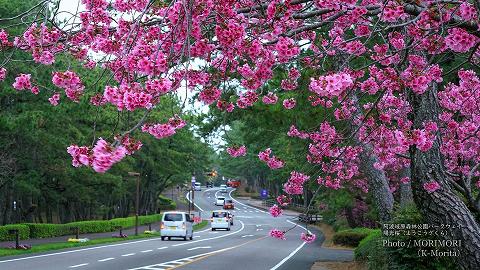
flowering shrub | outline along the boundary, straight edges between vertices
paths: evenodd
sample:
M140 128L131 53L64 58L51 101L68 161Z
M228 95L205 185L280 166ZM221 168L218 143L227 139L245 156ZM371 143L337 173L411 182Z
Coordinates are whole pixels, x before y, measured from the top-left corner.
M236 147L228 147L227 149L227 153L233 157L245 156L246 154L246 148L243 144L242 146Z

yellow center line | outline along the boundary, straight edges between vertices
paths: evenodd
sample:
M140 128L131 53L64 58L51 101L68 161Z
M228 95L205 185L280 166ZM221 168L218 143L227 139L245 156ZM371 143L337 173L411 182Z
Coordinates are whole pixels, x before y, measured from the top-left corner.
M267 238L269 236L263 236L263 237L251 240L246 242L229 248L215 252L206 255L195 259L189 262L185 263L181 265L175 266L167 269L176 269L184 266L198 261L214 255L220 254L220 253L228 251L257 241Z

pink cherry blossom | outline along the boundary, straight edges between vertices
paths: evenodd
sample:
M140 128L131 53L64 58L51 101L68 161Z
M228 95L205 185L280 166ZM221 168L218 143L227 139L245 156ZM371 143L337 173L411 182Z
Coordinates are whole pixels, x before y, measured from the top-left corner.
M60 98L60 94L56 92L48 99L51 104L51 105L56 106L58 105Z
M277 206L276 204L271 207L270 207L269 211L270 213L273 217L277 217L281 215L283 211L282 210L278 205Z
M15 81L12 86L17 90L19 90L30 89L32 86L30 79L31 79L31 74L18 74L20 75L15 78Z
M293 109L296 105L296 100L293 98L288 98L290 99L285 99L283 102L283 107L284 105L285 109L289 109L287 110Z
M8 71L4 68L0 68L0 81L2 81L6 78L7 72Z
M245 156L246 154L246 148L243 144L242 146L236 147L228 147L227 149L227 153L233 157Z
M286 206L292 202L291 198L285 195L281 195L277 197L276 200L279 204L281 206Z
M433 193L434 192L440 188L440 184L438 182L434 181L431 181L423 184L423 188L429 193Z
M274 93L270 92L267 95L263 96L262 101L265 104L275 104L278 100L278 98Z
M272 237L283 240L286 240L285 236L285 232L277 229L272 229L271 231L270 229L269 235Z
M316 235L315 234L307 233L303 233L301 234L301 238L304 242L309 243L311 243L315 241L316 237Z

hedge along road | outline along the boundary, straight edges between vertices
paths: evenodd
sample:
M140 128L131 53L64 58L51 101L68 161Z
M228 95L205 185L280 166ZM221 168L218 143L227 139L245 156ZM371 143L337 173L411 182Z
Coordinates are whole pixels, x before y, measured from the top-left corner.
M194 241L162 241L156 238L71 250L50 253L33 256L25 256L0 261L0 268L5 270L14 269L112 269L166 269L180 266L187 269L224 269L225 262L229 262L229 268L238 269L293 269L287 264L295 262L295 269L306 269L317 259L317 254L309 254L308 250L318 250L318 248L312 249L310 245L317 246L320 242L300 247L303 243L298 236L304 231L300 226L292 230L285 241L265 237L271 228L288 229L293 225L288 223L286 218L273 218L268 214L255 209L237 204L237 209L233 210L235 223L231 231L216 231L204 230L194 233ZM195 198L196 203L204 210L204 214L214 209L221 209L214 205L213 190L203 192L197 192Z

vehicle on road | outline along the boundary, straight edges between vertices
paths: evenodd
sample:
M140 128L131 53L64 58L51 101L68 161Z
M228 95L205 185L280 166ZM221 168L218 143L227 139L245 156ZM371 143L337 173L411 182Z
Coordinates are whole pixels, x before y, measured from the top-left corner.
M233 224L233 216L230 212L222 210L214 210L216 211L212 211L211 226L212 231L214 231L218 229L225 229L230 232L231 227Z
M240 187L241 183L240 181L236 180L231 180L227 182L227 186L229 187L236 188Z
M194 190L197 191L201 191L201 183L197 182L195 182L194 186Z
M221 185L220 186L220 192L223 193L227 193L227 186L223 184Z
M212 188L213 186L214 185L210 182L207 182L206 184L206 188Z
M224 200L223 209L234 209L234 203L232 199L226 199Z
M215 204L217 206L223 206L225 199L226 198L222 196L218 196L216 199Z
M162 242L166 238L171 241L171 237L182 237L185 241L188 239L193 240L193 221L190 216L190 215L184 212L173 211L171 212L165 212L163 215L160 227L161 238Z

